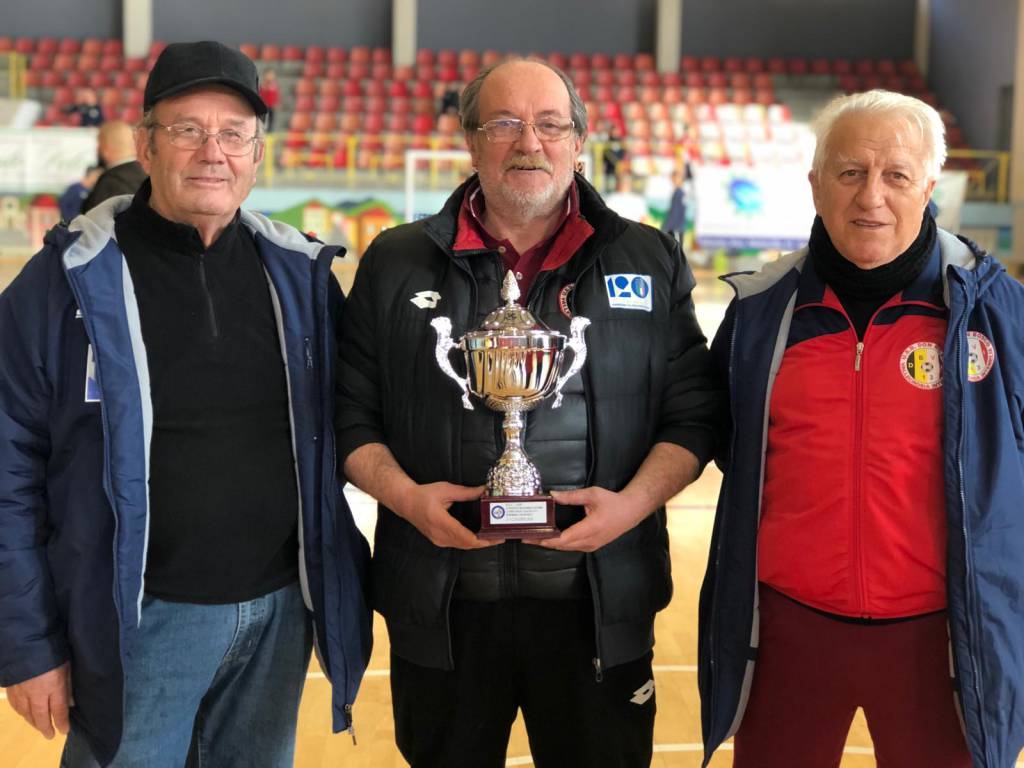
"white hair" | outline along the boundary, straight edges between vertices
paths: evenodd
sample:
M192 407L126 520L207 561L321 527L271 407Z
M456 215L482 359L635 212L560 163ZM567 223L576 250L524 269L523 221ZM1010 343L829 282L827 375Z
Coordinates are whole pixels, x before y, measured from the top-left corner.
M911 127L917 130L928 152L925 167L930 179L937 179L946 158L946 146L944 125L937 111L926 103L913 97L884 90L876 90L840 96L828 103L814 119L811 126L817 141L813 158L812 171L819 175L824 166L832 131L841 117L856 113L891 116L904 121Z

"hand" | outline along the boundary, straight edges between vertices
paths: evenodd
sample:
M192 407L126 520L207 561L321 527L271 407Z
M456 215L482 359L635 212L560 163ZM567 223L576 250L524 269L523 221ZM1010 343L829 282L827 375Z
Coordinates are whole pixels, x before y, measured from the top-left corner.
M54 726L61 734L67 734L69 730L70 676L70 665L66 663L59 667L7 688L7 698L14 710L47 739L51 739L55 736Z
M406 492L395 511L415 527L436 546L464 549L473 549L486 547L502 542L481 540L447 511L453 502L478 500L485 490L485 486L469 487L443 482L414 486L411 490Z
M637 507L625 492L616 493L596 486L570 491L552 491L551 495L560 505L578 505L584 507L585 515L584 519L563 530L559 536L530 543L553 549L591 552L614 540L634 527L652 511Z

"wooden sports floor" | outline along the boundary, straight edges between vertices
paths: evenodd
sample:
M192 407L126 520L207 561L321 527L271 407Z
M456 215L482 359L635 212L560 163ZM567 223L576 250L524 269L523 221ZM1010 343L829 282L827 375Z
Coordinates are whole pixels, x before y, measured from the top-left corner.
M700 480L669 503L669 520L675 590L672 604L658 616L656 626L655 671L657 706L653 767L658 768L697 768L701 764L700 708L696 683L696 635L698 594L705 566L720 477L715 467L709 467ZM395 749L388 676L388 641L383 621L375 615L375 648L354 711L358 746L354 746L350 734L330 734L330 691L314 660L310 669L299 717L296 763L297 768L401 768L407 765ZM0 701L0 768L56 768L63 740L45 741L16 715L4 701ZM722 285L703 277L697 293L698 315L706 334L711 337L723 313L728 296ZM866 768L875 765L870 737L860 712L849 734L841 768ZM515 723L507 754L507 766L533 765L521 719ZM370 539L375 514L373 500L351 488L347 491L361 528ZM727 768L732 765L731 743L721 747L711 764L712 768ZM0 286L5 286L17 271L15 265L0 263Z

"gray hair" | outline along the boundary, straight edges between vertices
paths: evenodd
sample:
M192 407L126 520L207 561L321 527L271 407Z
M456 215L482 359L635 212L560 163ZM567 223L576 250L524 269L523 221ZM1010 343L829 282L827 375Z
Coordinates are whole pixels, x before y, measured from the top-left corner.
M837 97L824 107L811 124L817 140L812 165L813 172L818 175L823 169L831 135L836 123L844 116L857 113L868 113L876 115L887 115L904 121L911 127L917 130L928 151L926 170L930 178L937 179L946 159L945 129L941 118L935 109L917 98L880 89Z
M484 68L466 85L461 94L459 115L463 131L473 131L480 127L479 116L479 96L484 80L496 69L510 62L524 61L543 65L553 72L561 79L567 90L570 102L570 115L575 133L582 139L586 137L588 129L588 118L586 106L567 74L560 69L541 59L512 56Z

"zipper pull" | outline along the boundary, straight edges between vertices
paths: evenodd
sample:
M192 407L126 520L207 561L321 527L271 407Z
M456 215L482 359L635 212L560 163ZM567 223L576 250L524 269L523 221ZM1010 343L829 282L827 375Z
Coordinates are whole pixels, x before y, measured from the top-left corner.
M356 733L354 727L354 718L352 714L352 704L345 704L344 710L349 721L349 726L348 730L352 738L353 746L357 745Z
M602 662L600 658L593 658L592 661L595 671L595 681L599 683L603 681Z
M311 337L304 337L305 366L307 370L313 370L313 354L311 341Z
M862 357L864 349L864 342L859 341L856 346L855 368L854 366L855 373L861 371L861 365Z

